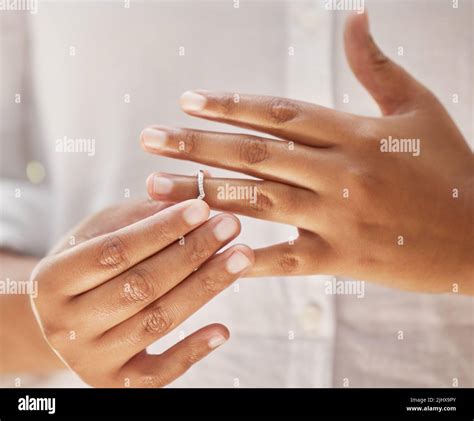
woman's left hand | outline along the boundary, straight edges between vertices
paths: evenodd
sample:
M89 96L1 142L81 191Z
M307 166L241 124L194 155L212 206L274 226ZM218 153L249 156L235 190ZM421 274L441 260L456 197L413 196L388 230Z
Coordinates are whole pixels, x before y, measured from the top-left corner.
M348 19L345 36L346 55L353 72L377 102L383 114L380 118L357 116L298 101L281 98L201 91L187 92L181 98L182 109L193 116L251 129L278 137L274 139L241 134L221 133L153 126L144 130L141 137L143 146L149 152L245 173L260 179L239 179L205 178L206 201L214 208L293 225L299 227L299 237L294 241L257 250L255 266L248 276L293 275L328 273L381 282L399 288L430 292L452 291L455 283L461 293L474 294L472 258L473 172L473 157L470 148L444 108L431 92L381 53L370 36L366 15L353 15ZM196 178L156 173L147 181L150 197L168 201L180 201L198 196Z

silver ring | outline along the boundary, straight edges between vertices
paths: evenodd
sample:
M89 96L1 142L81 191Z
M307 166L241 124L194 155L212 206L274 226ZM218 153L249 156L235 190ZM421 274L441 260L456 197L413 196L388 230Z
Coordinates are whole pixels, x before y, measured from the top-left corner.
M198 195L197 199L199 199L203 200L205 196L204 187L204 174L203 170L199 170L197 174L197 178L199 195Z

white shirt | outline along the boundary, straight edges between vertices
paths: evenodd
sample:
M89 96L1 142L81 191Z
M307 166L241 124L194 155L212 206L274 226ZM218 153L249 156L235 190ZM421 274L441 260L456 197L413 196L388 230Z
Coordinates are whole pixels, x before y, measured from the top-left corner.
M112 203L146 196L144 181L151 171L194 174L199 165L145 154L137 144L141 129L151 123L240 132L234 128L189 118L179 110L177 100L183 91L197 88L285 96L361 114L379 115L374 103L350 73L342 51L343 13L325 10L326 1L241 1L237 9L232 1L132 1L127 9L122 1L84 1L40 2L37 14L5 12L0 14L1 78L2 83L0 134L2 158L0 245L42 256L63 234L84 217ZM219 321L230 327L231 340L171 385L178 387L337 387L474 386L474 329L473 298L454 295L417 294L366 284L364 298L348 295L328 295L324 289L331 276L240 280L149 350L157 353L204 325ZM386 52L437 93L468 139L473 138L472 57L472 3L463 0L455 10L450 0L366 2L375 39ZM238 240L255 247L285 241L297 232L291 227L241 217L244 229ZM56 141L65 137L95 139L95 154L57 152ZM36 378L22 385L43 386L74 386L82 383L71 372ZM29 161L40 161L46 176L40 184L31 183L24 173ZM213 176L229 175L227 171L212 169ZM14 385L6 375L2 385ZM30 179L39 176L30 166Z

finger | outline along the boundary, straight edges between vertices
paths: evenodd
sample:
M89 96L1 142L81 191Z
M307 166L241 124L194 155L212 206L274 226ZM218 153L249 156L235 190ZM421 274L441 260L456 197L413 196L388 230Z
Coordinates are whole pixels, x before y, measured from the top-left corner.
M428 95L429 91L402 68L384 55L375 43L369 31L368 18L367 13L359 14L354 13L348 17L345 27L344 40L346 56L350 66L356 77L372 96L378 104L384 115L401 113L415 107L417 102Z
M108 331L102 336L101 340L106 347L119 348L116 352L128 359L174 329L206 303L226 288L247 270L252 265L254 258L252 250L246 246L236 245L205 263L201 268L160 298L134 316Z
M172 206L147 218L113 232L91 239L53 257L55 264L50 266L56 273L65 273L61 285L56 285L55 292L60 288L66 295L73 295L82 293L99 285L109 279L114 277L143 260L166 247L204 222L209 217L209 207L202 200L191 200ZM48 269L46 266L44 278L47 282Z
M123 366L118 377L117 387L162 387L170 383L181 376L196 363L223 344L229 339L229 331L224 325L214 324L205 327L195 332L178 343L160 355L151 355L143 352L134 357Z
M312 179L319 174L323 177L332 170L327 150L320 150L292 142L282 141L243 134L223 133L186 129L170 128L162 126L154 126L145 129L141 135L142 144L147 151L174 158L193 161L212 166L240 172L257 177L294 185L309 186L308 179Z
M330 273L330 249L326 242L319 236L311 233L310 238L306 239L299 237L298 239L254 250L255 256L255 263L245 275L245 277L293 276L310 275L317 273Z
M240 224L238 219L232 215L221 214L214 217L179 241L147 259L111 280L92 290L75 298L70 304L75 314L81 314L83 323L89 326L89 332L103 332L133 316L172 289L191 274L220 249L236 237L240 231Z
M86 219L72 231L50 251L50 255L55 254L72 246L78 245L80 243L103 234L111 232L150 216L172 205L172 203L159 202L147 199L148 200L134 200L109 207L96 214Z
M360 121L360 117L305 102L275 97L239 94L224 92L213 92L200 90L184 92L180 100L182 109L189 114L211 120L226 123L267 133L281 138L298 142L311 146L322 147L327 147L350 140Z
M318 195L308 190L270 181L223 178L204 178L204 190L206 195L204 199L211 208L226 211L256 218L288 224L304 228L317 225L317 221L307 221L303 208L310 200L313 207L317 207ZM160 173L156 173L147 178L147 189L150 196L155 199L176 202L197 196L198 192L196 177Z

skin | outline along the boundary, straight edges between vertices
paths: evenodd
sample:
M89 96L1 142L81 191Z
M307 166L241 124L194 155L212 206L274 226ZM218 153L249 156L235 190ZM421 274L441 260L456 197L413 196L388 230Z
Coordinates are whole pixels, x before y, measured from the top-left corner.
M380 118L360 116L337 111L312 104L283 98L238 94L230 92L196 91L182 95L181 106L191 116L253 130L277 137L273 138L243 134L212 132L152 125L142 132L141 142L146 151L173 158L193 161L250 175L258 179L241 179L205 178L205 199L211 207L298 227L299 237L292 243L284 243L256 250L256 262L248 276L304 275L328 273L373 281L401 289L429 292L457 292L474 295L472 247L474 206L473 193L473 158L471 150L453 121L433 93L384 55L375 44L369 32L367 16L354 14L348 18L345 30L345 52L352 71L378 104L382 113ZM196 177L156 173L147 178L147 186L151 198L177 202L197 195ZM420 154L382 152L381 139L392 138L420 138ZM257 200L225 200L217 192L225 185L257 188Z
M0 294L0 373L44 373L57 369L64 368L63 364L54 353L45 340L38 326L31 308L29 296L24 294ZM38 262L38 258L16 254L10 251L5 250L0 253L0 280L8 278L23 282L28 280L31 272Z
M240 233L240 222L231 214L219 214L208 220L210 209L202 200L189 200L176 205L145 201L111 207L88 218L75 228L40 262L30 261L31 281L37 282L38 294L36 298L31 297L32 309L39 323L43 338L30 322L24 327L34 333L35 339L26 341L45 354L39 353L39 357L53 368L68 366L88 384L97 387L161 387L174 380L228 339L230 334L225 326L218 324L208 325L187 337L160 355L152 355L145 352L147 347L171 331L245 272L254 262L253 250L244 245L234 245L219 254L215 253L235 238ZM21 364L18 358L11 364L24 370L28 363ZM2 333L2 345L8 342Z
M472 247L472 153L453 122L433 94L380 53L369 37L363 18L350 17L346 31L346 50L349 62L356 76L380 105L383 118L365 118L287 99L240 95L240 103L234 104L234 93L201 92L207 101L202 111L187 111L190 115L252 129L278 137L281 141L254 136L204 132L186 129L163 128L168 135L165 148L148 147L145 132L141 142L149 152L238 171L261 179L241 181L214 179L208 174L205 179L206 201L215 208L299 226L300 238L292 245L285 243L256 251L256 263L245 275L253 276L324 273L345 274L373 280L398 287L426 291L449 291L453 282L460 283L459 293L472 293L472 265L469 252ZM228 331L222 325L211 325L189 337L160 356L148 356L142 349L120 366L130 355L117 344L100 349L99 331L92 329L116 315L123 302L114 307L104 293L99 301L93 292L112 284L118 273L94 288L81 274L67 275L70 268L91 267L97 264L97 255L83 259L74 254L66 237L39 266L38 259L5 251L0 253L1 277L26 281L35 267L33 280L41 280L40 296L32 303L43 330L39 329L27 295L4 295L0 297L0 372L42 372L64 367L62 360L92 385L123 387L125 377L134 385L158 386L166 383L210 351L208 339L214 335L228 337ZM110 208L89 218L71 232L82 251L96 239L151 216L165 207L162 203L142 203ZM171 193L158 196L153 189L153 176L147 181L151 197L179 201L198 196L195 177L164 175L174 182ZM379 140L390 135L397 137L421 137L421 156L380 153ZM241 201L219 200L215 191L225 182L258 187L257 204ZM154 273L150 282L174 287L186 304L190 297L182 293L192 277L172 281ZM211 297L212 284L207 281L201 286ZM70 286L79 285L78 291L62 289L64 280ZM102 271L98 269L89 279L102 279ZM90 309L96 310L99 317L86 319ZM405 237L405 246L397 246L398 235ZM459 189L459 198L452 198L452 188ZM226 278L215 293L233 280ZM75 330L76 340L69 340L70 330ZM244 247L241 251L251 258L251 251ZM175 258L163 266L177 265ZM344 188L349 189L349 197L343 198ZM165 366L175 366L176 371L168 371Z

